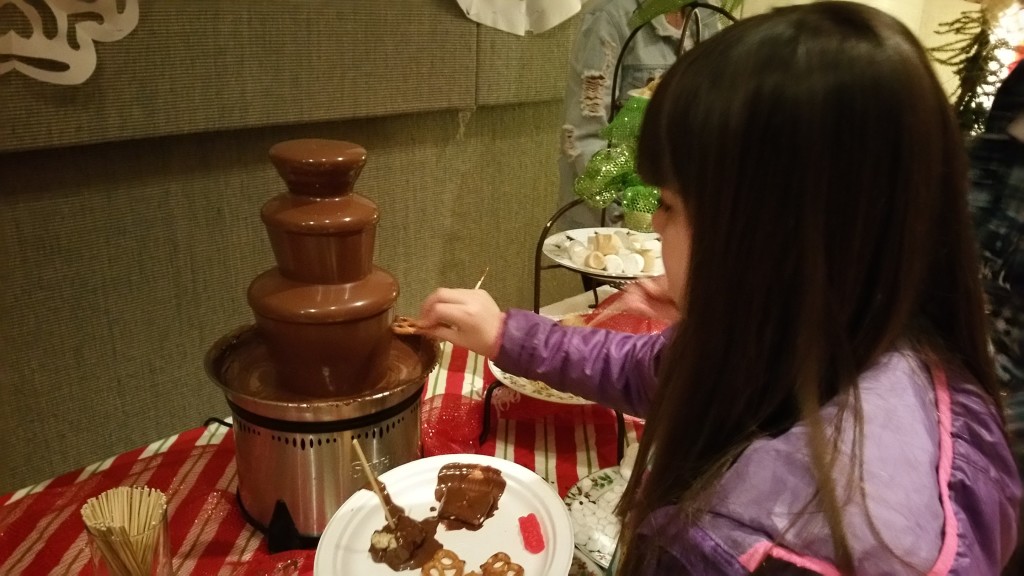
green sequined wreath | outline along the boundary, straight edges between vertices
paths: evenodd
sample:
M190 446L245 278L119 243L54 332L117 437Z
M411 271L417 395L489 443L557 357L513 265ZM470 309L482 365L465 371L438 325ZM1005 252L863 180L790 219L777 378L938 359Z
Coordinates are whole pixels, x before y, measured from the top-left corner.
M635 164L637 141L644 112L649 100L639 95L629 99L610 124L602 130L601 136L608 141L608 147L597 152L590 159L583 173L577 178L574 188L576 195L584 199L588 205L602 210L619 199L624 209L626 226L637 231L650 231L650 216L657 207L660 196L658 189L644 184L636 172Z

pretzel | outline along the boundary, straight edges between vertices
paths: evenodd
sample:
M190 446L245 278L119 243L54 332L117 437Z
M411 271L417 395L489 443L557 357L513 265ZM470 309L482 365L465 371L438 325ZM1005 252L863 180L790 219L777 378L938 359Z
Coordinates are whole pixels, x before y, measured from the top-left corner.
M480 566L481 572L473 571L468 573L464 572L465 562L459 558L457 554L450 550L442 549L436 552L432 559L423 565L421 571L421 576L524 576L524 570L521 565L512 562L510 557L504 552L496 552Z
M524 576L524 570L522 566L512 562L510 557L505 552L497 552L490 557L485 563L480 566L482 572L482 576Z
M464 576L464 568L465 562L458 557L453 551L445 549L440 549L434 554L433 558L422 566L421 573L422 576Z
M391 328L394 333L400 335L410 335L418 333L420 329L419 323L413 318L402 316L397 316L392 323Z

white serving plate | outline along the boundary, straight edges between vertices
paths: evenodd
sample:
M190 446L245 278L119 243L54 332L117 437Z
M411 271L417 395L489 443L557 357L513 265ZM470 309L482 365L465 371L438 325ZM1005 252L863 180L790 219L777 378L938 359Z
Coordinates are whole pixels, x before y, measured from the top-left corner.
M572 562L574 545L572 527L569 512L553 487L534 472L510 461L488 456L468 454L453 454L424 458L393 469L379 476L394 501L416 520L434 515L438 504L434 497L438 471L443 465L451 463L484 464L500 470L507 484L494 515L478 531L458 530L449 531L440 525L435 538L446 548L454 552L464 561L467 571L476 569L496 552L505 552L529 574L567 574ZM394 572L387 565L374 562L368 552L371 534L386 524L383 510L375 494L368 490L360 490L350 497L332 517L319 541L314 560L314 576L393 576L397 574L413 574L419 571ZM530 513L537 515L545 541L545 549L537 555L525 551L519 529L519 518Z
M586 244L587 238L597 233L612 233L625 234L627 238L638 237L644 240L660 240L660 236L656 233L643 233L623 228L605 227L581 228L553 234L545 239L542 248L543 253L561 266L598 278L621 282L656 276L664 274L663 268L660 264L660 258L658 258L659 265L658 269L650 273L641 272L636 274L614 273L573 263L569 256L566 248L571 240L577 240Z
M488 366L497 380L511 389L529 397L541 400L563 404L582 405L592 404L592 402L572 394L556 390L542 382L521 377L506 373L494 365L492 360L488 359Z

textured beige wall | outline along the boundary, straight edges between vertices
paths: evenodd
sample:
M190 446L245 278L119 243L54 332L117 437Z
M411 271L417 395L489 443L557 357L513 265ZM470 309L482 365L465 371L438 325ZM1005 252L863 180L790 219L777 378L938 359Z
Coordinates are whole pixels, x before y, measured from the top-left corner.
M0 78L0 390L0 494L201 424L207 416L227 416L226 403L203 372L203 354L220 335L252 319L244 295L251 278L274 263L258 215L261 204L284 189L265 156L273 143L300 136L348 139L366 146L370 155L358 189L381 206L375 261L398 277L402 292L396 311L413 314L424 296L438 286L471 286L489 265L486 286L503 306L531 307L533 250L540 229L556 207L558 132L566 60L576 25L571 21L541 35L523 38L485 29L466 19L452 0L407 0L400 11L372 0L206 0L199 6L145 2L138 28L122 41L98 45L98 71L82 86L52 86L13 73ZM559 271L544 273L545 303L578 292L578 277Z
M97 44L97 68L91 79L79 86L57 86L38 82L18 73L5 74L0 85L0 152L270 125L280 125L472 107L475 101L477 26L460 12L456 3L449 0L402 0L400 10L374 0L204 0L200 2L141 1L138 27L121 41ZM28 22L14 17L16 6L9 6L0 15L15 25Z
M365 145L370 157L357 188L381 206L376 262L397 276L402 290L397 311L414 312L420 300L437 286L471 286L485 267L491 266L485 285L504 306L531 307L532 250L541 227L555 207L558 101L527 105L481 108L462 124L454 112L177 137L0 155L3 191L0 195L0 401L0 494L202 423L208 415L226 416L227 406L201 367L205 351L217 337L252 318L244 299L248 282L274 262L257 213L263 202L284 189L265 156L274 142L297 137L347 138ZM569 273L551 272L544 278L548 301L573 293L579 284Z

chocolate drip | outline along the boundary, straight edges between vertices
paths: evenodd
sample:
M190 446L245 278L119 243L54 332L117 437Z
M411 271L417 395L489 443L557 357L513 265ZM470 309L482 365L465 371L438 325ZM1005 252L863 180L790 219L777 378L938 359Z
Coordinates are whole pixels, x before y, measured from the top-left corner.
M387 564L392 570L399 571L423 567L442 546L435 536L439 521L435 516L418 521L407 515L404 509L394 503L383 481L378 483L389 513L394 520L394 525L387 524L373 534L369 551L374 562ZM368 484L364 489L371 490Z
M463 529L476 530L482 527L485 520L493 516L498 507L498 502L506 487L506 482L498 469L489 466L476 464L451 463L443 466L438 473L435 497L440 503L437 514L417 521L408 516L403 508L394 503L384 483L377 481L388 512L395 521L393 525L387 524L372 535L369 551L374 562L386 564L395 571L419 568L432 559L435 553L443 547L436 537L436 532L440 522L449 530ZM363 489L372 490L368 483Z

